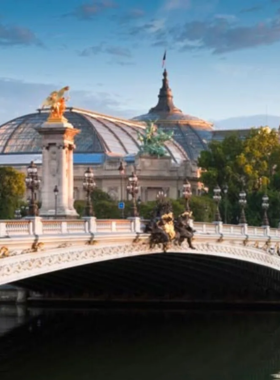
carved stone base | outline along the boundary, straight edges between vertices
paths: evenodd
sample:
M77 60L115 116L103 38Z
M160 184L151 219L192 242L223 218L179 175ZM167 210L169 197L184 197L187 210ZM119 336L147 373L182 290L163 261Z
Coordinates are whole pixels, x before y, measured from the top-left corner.
M39 210L40 214L40 217L48 218L55 219L53 218L62 219L66 218L69 219L75 219L79 216L78 215L75 209L66 209L57 210L57 214L55 211L56 210L40 208L42 209Z

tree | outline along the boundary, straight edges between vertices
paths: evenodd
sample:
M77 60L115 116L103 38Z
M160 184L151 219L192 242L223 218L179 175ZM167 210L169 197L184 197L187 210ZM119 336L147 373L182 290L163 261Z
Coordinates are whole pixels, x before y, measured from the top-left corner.
M14 214L15 210L19 207L20 203L25 192L25 175L11 167L0 167L0 219L10 219L14 218Z
M212 190L218 183L221 188L225 184L231 185L238 179L239 171L239 167L236 159L243 151L243 146L244 142L239 138L237 134L234 133L227 137L222 141L212 141L209 145L209 150L200 152L202 153L198 161L198 165L204 170L202 173L202 181L205 185L207 187Z
M240 172L242 171L246 182L247 188L250 190L258 188L262 185L266 187L270 184L272 178L275 173L280 172L280 167L278 168L280 160L280 152L279 137L277 132L268 128L261 128L257 130L253 128L248 136L242 145L242 152L235 158Z
M114 201L108 193L99 188L95 187L93 191L92 192L92 196L91 196L93 204L100 202L98 201L103 201L114 202Z
M105 192L99 188L95 188L92 193L91 197L93 205L95 216L99 219L111 219L120 218L120 212L118 208L117 202L112 199L109 194ZM80 217L85 216L85 212L86 202L85 200L76 200L74 206Z
M220 204L221 213L224 215L227 208L228 223L238 223L240 214L240 207L238 201L240 192L243 187L247 194L247 202L246 213L248 223L254 225L262 223L262 216L263 212L261 208L262 197L266 192L270 199L270 205L268 213L271 222L271 226L277 226L280 218L280 201L279 197L280 179L280 150L279 139L277 131L262 127L259 129L252 129L246 138L243 140L235 134L226 137L222 142L214 141L209 144L209 150L201 153L198 164L203 168L202 181L209 190L209 197L212 197L214 187L218 184L222 190L226 184L228 185L227 197L225 197L222 191L222 200Z

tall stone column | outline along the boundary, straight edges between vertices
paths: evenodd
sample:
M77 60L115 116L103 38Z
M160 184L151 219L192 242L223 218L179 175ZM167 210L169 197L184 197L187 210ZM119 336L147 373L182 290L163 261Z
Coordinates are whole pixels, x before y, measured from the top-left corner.
M58 186L57 209L57 218L74 218L78 216L73 204L73 161L74 137L80 131L67 122L50 122L46 121L41 127L35 129L40 133L42 137L43 152L42 159L42 205L40 211L40 216L47 217L54 217L56 212L55 202L54 187Z
M47 165L43 165L42 168L42 187L41 194L42 199L45 199L45 202L48 202L48 199L49 195L45 186L44 185L44 181L47 181L49 177L49 166ZM43 145L42 150L42 162L49 162L49 147Z
M73 153L75 146L73 145L69 147L68 152L68 203L69 201L68 206L70 209L74 209L74 185L73 166Z

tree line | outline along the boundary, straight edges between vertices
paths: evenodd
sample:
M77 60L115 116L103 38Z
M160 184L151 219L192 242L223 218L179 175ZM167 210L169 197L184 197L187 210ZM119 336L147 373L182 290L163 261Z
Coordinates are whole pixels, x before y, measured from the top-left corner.
M229 223L238 223L240 214L239 197L240 192L244 189L246 193L247 202L247 206L245 210L248 224L253 225L261 225L263 212L262 207L262 198L266 193L269 198L268 218L272 227L277 227L280 220L280 151L279 136L277 130L271 130L267 127L262 127L258 129L251 129L245 138L238 137L237 133L233 133L227 137L222 141L211 141L209 144L209 150L201 152L198 164L202 170L201 180L208 189L208 196L211 197L214 189L217 184L222 190L222 199L220 206L222 216L227 210L228 220ZM224 188L227 188L227 194L223 193Z

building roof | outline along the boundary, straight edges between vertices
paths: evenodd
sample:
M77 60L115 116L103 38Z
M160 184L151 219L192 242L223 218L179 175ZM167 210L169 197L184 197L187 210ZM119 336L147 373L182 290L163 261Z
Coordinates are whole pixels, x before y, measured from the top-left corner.
M227 137L234 135L237 135L239 138L244 139L251 133L251 129L246 128L242 129L226 129L228 130L222 129L224 130L220 129L214 130L212 134L212 138L213 140L222 141Z
M143 134L145 129L145 124L140 122L122 119L97 113L92 111L72 107L66 109L65 116L72 125L81 131L75 138L76 149L74 154L101 154L111 156L118 156L122 157L130 155L136 155L139 151L138 133ZM0 126L0 163L2 162L3 154L9 154L14 156L16 154L32 154L41 153L41 135L33 128L39 128L47 119L50 111L38 110L39 112L22 116L12 120ZM174 162L179 163L189 158L181 147L174 141L170 141L165 143L166 152L171 156ZM77 156L78 161L84 160L82 158ZM89 158L84 157L85 161Z
M172 91L169 86L168 75L166 68L163 73L162 87L159 89L158 102L156 106L151 108L147 114L138 116L132 119L134 121L154 121L158 127L168 131L174 131L174 138L184 149L189 157L195 160L199 155L201 150L207 149L207 143L211 140L213 128L213 124L194 116L184 113L174 105Z

